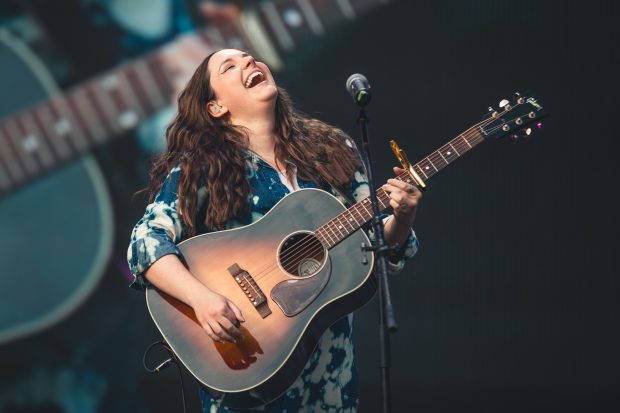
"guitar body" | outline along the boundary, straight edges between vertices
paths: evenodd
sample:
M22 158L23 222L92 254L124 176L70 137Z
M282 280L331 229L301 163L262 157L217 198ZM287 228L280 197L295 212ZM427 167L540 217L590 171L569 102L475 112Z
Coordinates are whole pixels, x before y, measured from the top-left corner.
M112 216L109 198L100 169L92 158L85 157L0 199L0 344L40 330L62 319L78 307L93 290L102 274L109 256L112 238ZM0 31L0 60L3 64L0 79L0 90L20 92L0 94L0 118L48 98L55 88L43 65L18 41L6 32Z
M179 245L190 272L211 289L232 300L241 310L246 321L240 326L244 339L235 343L215 343L199 325L191 308L154 288L149 288L146 295L148 308L157 326L175 353L193 375L216 395L223 393L223 403L231 407L246 408L269 402L284 392L300 374L323 332L334 322L367 302L375 292L374 283L370 281L373 261L363 265L360 244L370 242L364 232L358 230L328 251L321 261L310 259L310 264L312 275L305 277L294 276L282 269L289 257L301 255L309 243L305 241L283 254L283 242L291 234L314 230L345 210L344 206L330 194L316 189L302 189L286 196L258 221L245 227L202 235L186 240ZM234 264L249 274L265 295L270 314L263 316L231 273Z

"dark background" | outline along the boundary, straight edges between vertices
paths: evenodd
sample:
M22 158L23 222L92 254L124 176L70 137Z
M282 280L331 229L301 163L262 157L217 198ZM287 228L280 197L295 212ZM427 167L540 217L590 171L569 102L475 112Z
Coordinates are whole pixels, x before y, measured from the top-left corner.
M390 4L327 36L288 59L289 69L277 75L278 82L289 90L301 110L344 129L359 142L355 108L343 87L350 73L363 72L373 85L373 100L368 110L377 183L386 180L396 162L387 141L395 137L413 162L419 160L479 120L493 106L516 91L532 90L551 114L539 132L515 145L507 140L483 144L430 181L415 226L422 247L400 275L391 279L400 331L391 337L393 410L425 412L464 411L618 411L620 382L618 317L620 312L615 264L618 232L617 138L618 8L613 1L475 1L403 1ZM0 402L20 391L28 395L46 382L31 371L69 371L76 392L100 394L94 408L75 411L144 412L180 411L177 376L171 368L155 378L141 370L142 349L158 338L139 293L128 289L122 276L124 252L132 225L143 212L144 200L130 196L146 184L146 158L131 139L113 143L95 152L106 174L116 210L115 254L96 293L73 315L46 331L0 347L2 370ZM360 412L379 412L378 352L376 304L375 300L356 314L356 342L362 394ZM4 404L5 411L60 411L56 405L42 403L25 408L13 402ZM198 411L193 382L187 390L191 411Z

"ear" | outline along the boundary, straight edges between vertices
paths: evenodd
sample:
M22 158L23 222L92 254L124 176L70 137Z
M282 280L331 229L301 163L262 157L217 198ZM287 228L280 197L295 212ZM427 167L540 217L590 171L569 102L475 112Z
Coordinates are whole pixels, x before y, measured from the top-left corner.
M219 105L216 101L212 100L207 103L207 110L211 116L215 118L219 118L228 113L228 109L224 106Z

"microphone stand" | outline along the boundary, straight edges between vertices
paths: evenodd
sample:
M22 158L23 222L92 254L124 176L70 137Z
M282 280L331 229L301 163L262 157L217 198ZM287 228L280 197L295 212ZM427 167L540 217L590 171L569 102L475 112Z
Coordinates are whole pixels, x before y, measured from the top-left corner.
M357 102L360 108L358 119L362 140L363 157L366 168L373 214L372 224L375 237L374 245L369 247L362 244L362 251L375 251L377 264L375 268L379 302L379 326L380 364L382 399L382 412L387 413L391 412L390 383L390 370L391 366L389 333L395 333L398 329L390 293L389 282L387 275L387 253L395 248L388 246L385 240L383 222L379 216L380 212L377 199L372 169L372 162L367 124L369 120L365 112L364 107L367 102Z

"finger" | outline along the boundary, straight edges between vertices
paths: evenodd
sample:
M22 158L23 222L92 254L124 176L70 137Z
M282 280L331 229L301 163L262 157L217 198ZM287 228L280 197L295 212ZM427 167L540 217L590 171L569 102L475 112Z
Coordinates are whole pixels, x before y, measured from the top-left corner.
M218 342L222 343L224 341L216 335L213 331L213 330L209 324L207 324L203 326L203 328L209 337L215 341Z
M403 192L403 189L399 187L387 183L382 186L382 187L384 190L390 194L395 193Z
M228 301L228 305L229 307L233 312L237 320L242 321L240 322L245 322L245 320L240 309L232 302L230 301Z
M228 319L224 317L221 317L218 321L223 330L236 339L240 339L244 338L240 331L235 325L235 324Z
M404 190L408 189L411 185L406 182L399 180L390 178L388 181L389 184L394 186L402 190Z
M215 334L222 340L228 341L234 343L235 343L235 339L231 336L225 331L217 320L213 320L209 323Z
M398 210L401 206L402 205L393 199L390 199L389 203L391 207L395 210Z
M396 175L399 175L406 172L406 170L400 167L393 167L393 170Z
M401 204L406 196L406 193L400 190L397 190L390 193L390 199L391 199Z

